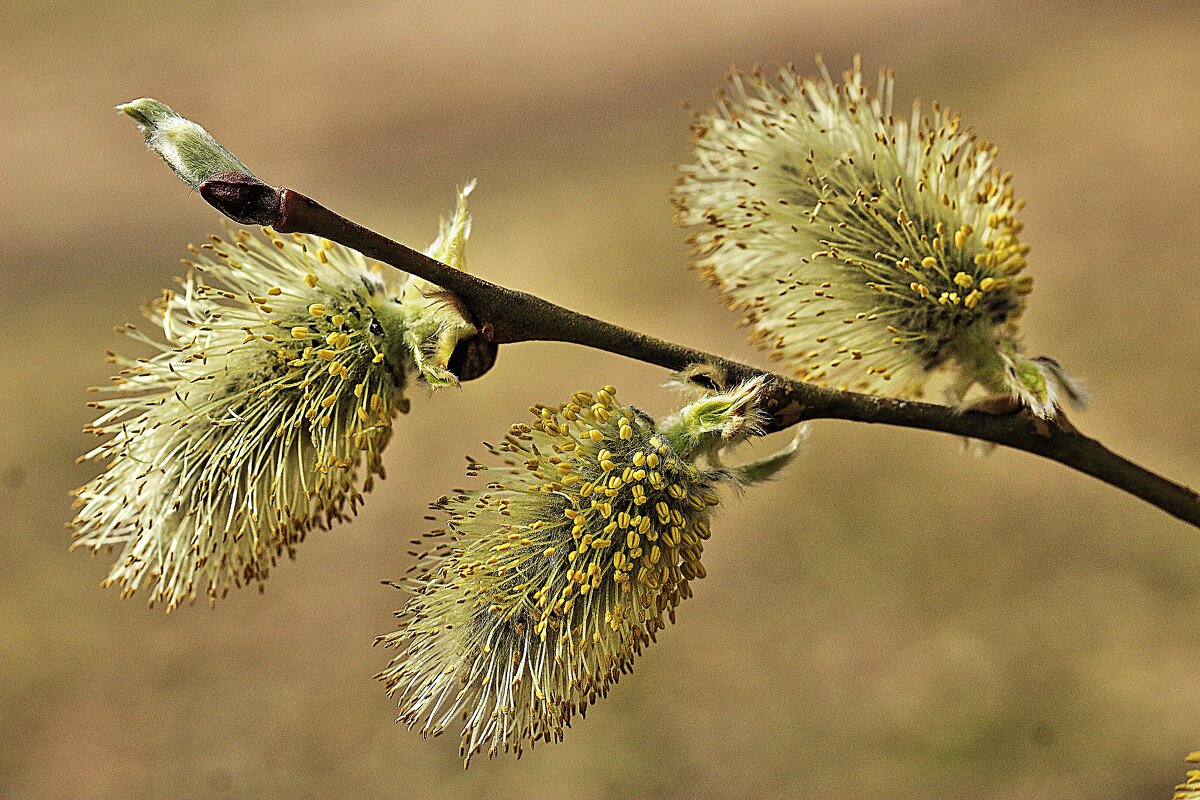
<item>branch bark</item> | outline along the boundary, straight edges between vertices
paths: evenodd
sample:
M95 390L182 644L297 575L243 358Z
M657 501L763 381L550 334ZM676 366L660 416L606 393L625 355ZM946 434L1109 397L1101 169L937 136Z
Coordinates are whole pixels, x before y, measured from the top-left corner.
M325 237L453 292L473 314L483 337L494 344L541 340L570 342L621 355L676 371L694 364L709 364L719 368L730 382L765 374L772 378L764 409L770 414L767 431L779 431L806 420L831 418L938 431L983 440L1042 456L1089 475L1125 491L1194 526L1200 527L1200 494L1124 458L1074 428L1061 413L1054 421L1040 420L1027 412L1004 414L956 411L944 406L833 390L794 380L721 357L665 341L569 310L536 296L507 288L452 268L339 215L306 196L287 188L276 190L245 173L221 173L200 186L202 197L225 215L240 222L267 225L282 233L297 232Z

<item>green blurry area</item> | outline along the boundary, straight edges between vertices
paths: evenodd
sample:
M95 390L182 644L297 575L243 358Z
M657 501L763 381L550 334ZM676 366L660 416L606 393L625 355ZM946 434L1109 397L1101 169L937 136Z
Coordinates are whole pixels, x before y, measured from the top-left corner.
M371 677L391 655L370 647L404 597L379 581L402 577L429 501L465 482L463 453L477 455L534 401L559 402L576 389L615 383L622 399L661 414L674 402L660 370L567 345L514 344L484 379L431 398L418 391L386 457L389 475L354 524L309 537L296 562L280 565L262 596L250 590L167 616L99 587L108 563L66 551L69 491L95 474L72 460L91 445L84 387L107 380L104 350L131 346L111 331L172 281L185 245L216 229L218 218L149 152L115 103L150 94L204 124L266 180L293 186L398 239L424 247L460 184L477 176L469 266L485 277L654 334L759 363L731 314L686 268L687 249L667 199L675 162L688 159L686 101L702 107L730 64L809 63L818 51L839 71L861 50L866 68L895 67L898 98L938 99L997 144L1021 196L1036 288L1024 323L1028 344L1086 378L1097 399L1077 423L1122 453L1184 481L1200 481L1200 271L1200 84L1200 13L1171 5L878 2L851 3L541 3L3 3L0 39L0 294L0 572L0 796L18 798L465 797L1166 798L1200 739L1200 532L1093 480L1019 452L976 459L942 435L832 422L815 423L805 455L783 479L728 502L705 553L708 577L622 683L557 745L462 771L453 734L428 743L391 722L396 711Z

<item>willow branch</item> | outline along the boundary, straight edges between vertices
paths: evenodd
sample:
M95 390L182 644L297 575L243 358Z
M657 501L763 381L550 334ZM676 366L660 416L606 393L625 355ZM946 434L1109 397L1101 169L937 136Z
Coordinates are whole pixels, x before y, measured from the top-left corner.
M798 381L694 349L663 341L562 307L534 295L506 288L450 267L336 214L305 195L286 188L277 190L242 172L218 174L200 186L201 195L221 212L238 221L268 225L280 232L306 233L324 237L442 287L456 295L474 317L484 339L496 344L530 341L565 341L607 351L676 371L697 363L715 365L732 382L764 374L772 377L764 408L769 414L768 431L780 431L807 420L831 418L938 431L991 442L1045 457L1117 487L1192 525L1200 527L1200 495L1114 453L1099 442L1079 432L1062 415L1050 422L1026 413L992 414L972 411L960 412L944 406L833 390Z

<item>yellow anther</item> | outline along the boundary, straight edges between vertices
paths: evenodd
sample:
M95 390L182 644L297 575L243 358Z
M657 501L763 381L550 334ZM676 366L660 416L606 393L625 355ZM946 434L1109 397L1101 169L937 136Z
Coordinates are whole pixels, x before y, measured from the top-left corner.
M321 349L316 352L316 355L320 358L324 360L331 361L336 358L336 352L332 350L326 349Z
M295 339L299 340L306 339L309 335L309 330L305 327L293 327L291 330L291 336Z
M938 262L936 258L932 256L926 256L921 262L922 267L927 268L933 268L937 266Z
M320 303L314 303L309 306L308 310L311 315L315 317L321 317L325 315L327 310L325 305Z
M309 273L305 275L304 282L311 288L315 288L319 281L319 277L315 274Z
M953 282L960 287L966 289L971 287L974 283L973 277L964 272L960 271L953 277Z
M271 296L278 296L282 294L282 289L279 287L272 287L268 289L267 294Z
M990 291L996 285L997 281L995 278L987 277L981 280L978 288L984 292Z

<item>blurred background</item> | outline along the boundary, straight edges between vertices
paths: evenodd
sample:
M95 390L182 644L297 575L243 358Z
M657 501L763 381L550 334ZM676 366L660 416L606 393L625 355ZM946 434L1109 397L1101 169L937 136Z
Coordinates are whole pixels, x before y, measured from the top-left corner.
M705 554L709 576L627 678L557 745L462 770L454 734L427 743L393 722L395 708L372 677L391 655L370 646L405 598L379 581L402 577L428 501L464 482L462 457L524 416L531 401L559 402L576 389L616 383L624 400L661 414L674 402L661 370L565 345L509 345L490 374L460 391L416 397L387 454L389 475L354 524L315 535L271 576L265 595L249 591L167 615L99 587L109 562L68 552L69 491L95 474L72 460L91 445L84 387L107 380L103 351L133 345L111 332L172 281L185 245L218 228L217 216L170 173L113 104L151 94L204 124L266 180L304 190L358 221L423 248L463 181L478 177L469 263L478 275L647 332L760 364L729 311L686 269L687 249L667 198L676 163L689 158L686 101L702 108L730 65L810 65L818 52L839 72L861 51L866 71L895 67L898 101L939 99L1000 147L1001 165L1015 172L1037 286L1024 324L1028 343L1087 379L1096 402L1077 422L1118 451L1181 481L1200 481L1200 212L1200 10L1188 3L701 2L251 3L3 3L0 31L0 293L0 695L0 796L15 798L212 798L461 797L1166 798L1200 739L1200 532L1103 484L1023 453L1000 451L983 460L963 455L953 437L830 421L814 424L808 451L784 479L728 503Z

